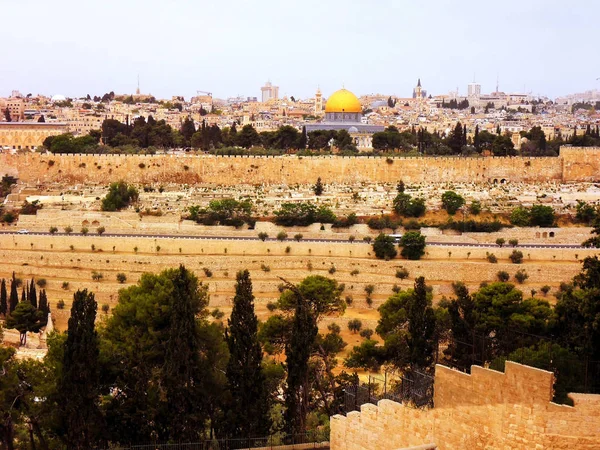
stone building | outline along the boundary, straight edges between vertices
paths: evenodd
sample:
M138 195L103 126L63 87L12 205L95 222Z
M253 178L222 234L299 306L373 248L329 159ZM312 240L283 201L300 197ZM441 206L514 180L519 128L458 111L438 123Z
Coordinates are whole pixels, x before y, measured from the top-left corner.
M10 122L0 122L0 150L16 151L17 150L33 150L42 145L44 140L49 136L53 136L69 132L67 123Z

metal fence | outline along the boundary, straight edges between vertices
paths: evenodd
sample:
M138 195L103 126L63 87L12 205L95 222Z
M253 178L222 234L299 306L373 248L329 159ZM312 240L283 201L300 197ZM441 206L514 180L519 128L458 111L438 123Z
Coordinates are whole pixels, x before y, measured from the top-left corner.
M263 449L267 450L274 449L306 450L311 449L329 449L329 437L328 433L322 432L309 432L309 433L290 435L281 434L265 437L250 438L218 439L208 440L192 443L156 443L137 445L114 446L109 448L109 450L232 450L255 449Z

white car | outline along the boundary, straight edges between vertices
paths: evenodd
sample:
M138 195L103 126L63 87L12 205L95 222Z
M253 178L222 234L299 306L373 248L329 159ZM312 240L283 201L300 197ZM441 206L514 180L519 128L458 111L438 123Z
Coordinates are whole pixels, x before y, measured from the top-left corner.
M29 232L29 230L25 229L20 229L22 230L18 230L18 234L28 234Z

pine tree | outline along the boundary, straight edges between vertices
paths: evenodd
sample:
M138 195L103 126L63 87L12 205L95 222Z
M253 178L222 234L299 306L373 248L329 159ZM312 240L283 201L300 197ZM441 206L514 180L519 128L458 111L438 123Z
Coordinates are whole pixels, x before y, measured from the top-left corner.
M424 277L420 277L415 280L413 299L407 313L408 321L408 335L410 336L408 341L410 352L410 367L412 370L425 371L432 369L435 331L435 314L427 297L427 291Z
M460 153L461 149L463 145L463 125L458 121L455 127L448 140L448 146L452 149L454 153Z
M28 299L30 303L35 307L33 308L38 308L37 294L36 287L33 277L30 284L30 286L28 295Z
M98 337L94 327L97 309L97 305L93 293L86 290L75 292L68 325L68 331L66 340L64 345L63 366L58 382L57 399L61 424L66 431L67 448L79 450L94 448L102 443L100 438L103 427L103 421L98 405L100 396L98 356L99 358Z
M323 189L324 191L323 184L320 177L319 176L316 183L313 187L313 190L316 196L319 196L323 194Z
M17 284L15 274L13 271L13 275L11 283L11 291L9 301L9 314L13 312L19 302L18 292L17 288Z
M265 384L265 378L262 368L262 350L257 336L258 330L258 320L254 310L254 298L252 290L252 284L248 270L244 270L237 273L236 292L233 302L233 307L226 332L226 339L230 354L226 372L228 390L231 396L231 404L227 406L226 427L226 435L232 438L264 436L268 435L270 426L268 395Z
M2 279L0 283L0 315L5 316L7 315L8 309L8 301L7 296L6 283L4 279Z
M189 117L187 117L182 124L181 127L180 131L185 141L186 145L190 145L191 138L192 136L196 131L195 125L193 120Z
M199 356L200 346L198 328L195 315L198 311L197 279L190 274L182 264L173 279L173 288L170 323L163 373L163 378L166 395L166 401L168 432L169 437L174 440L191 441L197 440L203 432L200 419L201 405L195 394L196 389L200 382L197 378L199 372Z

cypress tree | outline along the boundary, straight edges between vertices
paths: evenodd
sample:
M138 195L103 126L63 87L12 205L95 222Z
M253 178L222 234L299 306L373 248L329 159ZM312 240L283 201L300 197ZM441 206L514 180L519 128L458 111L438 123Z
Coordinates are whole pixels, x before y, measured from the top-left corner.
M242 437L263 436L268 435L270 426L268 398L265 383L265 376L262 370L262 351L258 338L258 321L254 308L254 299L250 275L248 269L237 273L236 292L233 302L233 307L226 332L226 339L230 354L226 372L228 390L231 396L231 404L227 407L226 428L226 435L233 438Z
M408 341L410 354L410 369L415 370L423 370L427 371L432 369L434 348L435 328L435 314L427 297L427 291L424 277L420 277L415 280L413 298L407 312L409 337Z
M305 149L308 143L308 140L306 128L304 125L302 128L302 132L300 136L299 141L298 147L301 149Z
M295 314L293 318L290 341L286 345L287 383L285 394L285 402L286 410L284 416L287 432L291 434L297 434L306 432L306 418L308 411L309 392L308 365L313 345L318 332L316 321L311 314L308 302L296 291L296 303Z
M4 279L2 279L0 283L0 315L6 316L8 311L8 301L7 296L6 283Z
M43 288L40 292L40 297L38 309L43 312L47 315L50 312L46 294L46 292Z
M479 129L478 125L476 125L474 135L474 144L475 148L479 153L480 149L480 142L479 133Z
M21 302L26 302L27 300L27 296L26 291L24 286L22 289Z
M28 299L31 304L36 308L38 308L37 293L35 283L33 278L32 278L28 295Z
M15 274L13 271L13 275L11 283L11 289L9 301L9 314L13 312L17 305L19 301L17 288L17 284Z
M58 398L60 424L64 428L67 448L79 450L94 448L102 445L101 439L103 426L103 421L98 405L100 394L98 356L99 358L98 337L94 327L97 309L97 305L93 293L86 290L79 290L75 293L68 323L68 333L64 346L63 365L58 384L57 394Z
M197 378L199 372L199 355L200 347L198 327L195 316L198 312L198 290L197 279L188 272L182 264L173 279L173 288L170 323L163 372L163 379L166 392L166 414L167 432L171 440L194 441L202 433L201 406L200 400L196 398L197 388L201 383Z
M462 144L464 146L468 145L467 144L467 128L466 123L463 127Z

